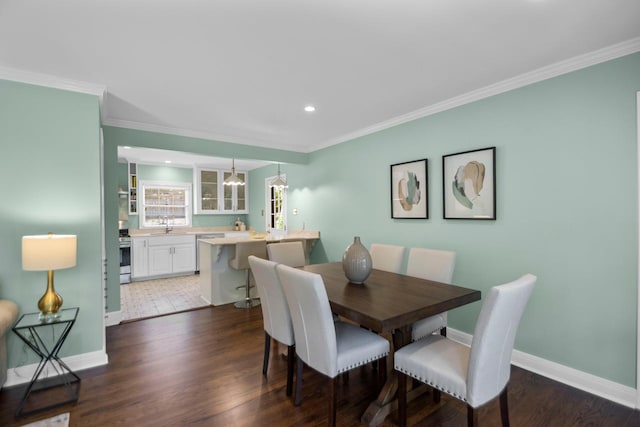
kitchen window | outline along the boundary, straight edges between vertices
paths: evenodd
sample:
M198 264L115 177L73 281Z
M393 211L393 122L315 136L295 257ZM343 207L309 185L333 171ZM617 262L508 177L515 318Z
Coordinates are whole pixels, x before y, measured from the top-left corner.
M140 182L141 191L138 193L141 197L140 224L141 228L158 228L187 227L191 225L192 209L190 204L191 196L191 184L172 183L170 184L147 182Z

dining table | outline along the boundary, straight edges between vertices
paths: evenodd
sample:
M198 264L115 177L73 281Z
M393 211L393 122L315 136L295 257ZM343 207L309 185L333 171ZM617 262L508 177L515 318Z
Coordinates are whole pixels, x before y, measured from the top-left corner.
M381 335L391 335L391 361L387 378L376 400L371 402L361 418L361 422L368 426L376 426L383 422L387 415L397 408L397 394L398 377L393 367L393 352L411 342L411 330L413 322L480 300L481 291L381 270L372 269L370 274L362 284L350 283L343 270L341 261L327 263L306 265L302 269L320 275L323 279L332 312ZM413 398L418 394L416 389L407 399Z

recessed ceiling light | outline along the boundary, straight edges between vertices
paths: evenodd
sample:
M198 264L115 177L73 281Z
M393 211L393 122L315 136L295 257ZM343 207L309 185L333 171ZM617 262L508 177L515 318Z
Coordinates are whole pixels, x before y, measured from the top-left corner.
M173 162L170 160L167 160L163 161L167 164L169 164Z
M304 107L304 111L309 112L313 112L317 109L312 105L308 105Z

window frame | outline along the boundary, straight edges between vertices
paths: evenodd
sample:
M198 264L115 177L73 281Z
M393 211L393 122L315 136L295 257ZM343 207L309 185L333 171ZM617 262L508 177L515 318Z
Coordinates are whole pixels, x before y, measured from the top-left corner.
M272 221L273 215L274 217L273 206L272 191L278 190L270 186L270 183L278 176L273 176L265 178L265 224L267 232L272 229L286 231L287 229L287 222L288 218L287 211L287 188L282 188L282 198L280 211L282 215L282 228L278 228L273 226L274 221ZM286 175L284 174L279 175L286 180Z
M191 227L192 223L193 210L192 201L193 196L191 183L183 182L149 181L138 181L139 214L139 228L144 229L159 229L169 227L174 228ZM149 188L154 188L174 190L185 190L184 205L170 205L174 207L184 207L185 211L185 224L176 225L175 223L164 224L149 224L147 220L146 207L146 190ZM151 206L158 206L156 205L148 205Z

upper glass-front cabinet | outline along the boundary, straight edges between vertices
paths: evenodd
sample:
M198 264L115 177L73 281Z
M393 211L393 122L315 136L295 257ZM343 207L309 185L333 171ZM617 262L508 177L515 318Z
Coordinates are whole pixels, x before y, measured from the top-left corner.
M213 214L248 213L247 192L247 173L242 171L236 171L237 176L246 183L244 186L229 186L223 185L224 180L231 175L231 171L227 171L205 168L194 168L196 185L195 200L196 214Z
M246 184L244 185L223 185L224 196L223 213L248 213L246 196L247 192L247 173L236 171L236 176ZM232 172L230 171L223 171L223 181L231 176Z
M198 182L199 195L198 204L200 213L215 213L219 211L219 197L218 186L219 182L218 177L218 171L201 169L199 172L199 184Z

